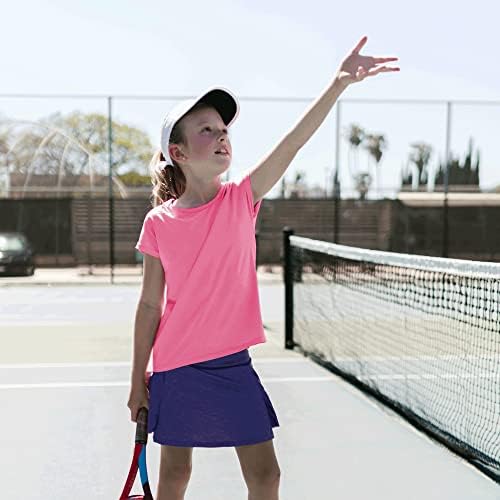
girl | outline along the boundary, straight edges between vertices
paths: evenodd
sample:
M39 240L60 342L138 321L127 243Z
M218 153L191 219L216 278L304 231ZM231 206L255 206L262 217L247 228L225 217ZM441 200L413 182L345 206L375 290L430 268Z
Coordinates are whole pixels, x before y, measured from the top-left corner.
M150 164L153 186L153 208L146 214L136 248L144 254L144 270L142 288L136 313L131 388L128 403L133 423L141 406L149 407L148 432L153 432L153 440L162 445L157 500L183 500L191 473L193 447L235 447L251 500L278 500L280 470L273 445L273 427L280 426L273 406L252 365L248 347L266 341L261 319L255 265L255 223L264 196L282 176L298 151L309 139L325 118L339 96L350 84L382 72L400 70L378 65L398 58L379 58L363 56L359 53L368 38L363 37L341 65L331 83L300 120L259 165L242 175L238 181L221 182L220 177L230 166L233 151L228 130L239 114L239 103L231 92L221 87L212 87L193 100L182 101L171 109L164 120L161 131L161 148L154 156ZM146 371L152 348L153 363L151 377Z

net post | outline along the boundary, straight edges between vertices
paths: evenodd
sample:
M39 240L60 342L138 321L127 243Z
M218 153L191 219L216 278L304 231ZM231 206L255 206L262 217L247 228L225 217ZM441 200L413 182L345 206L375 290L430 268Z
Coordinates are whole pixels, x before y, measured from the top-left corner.
M283 229L283 270L285 289L285 349L293 349L294 345L293 336L293 274L290 244L290 236L294 234L294 230L286 226Z

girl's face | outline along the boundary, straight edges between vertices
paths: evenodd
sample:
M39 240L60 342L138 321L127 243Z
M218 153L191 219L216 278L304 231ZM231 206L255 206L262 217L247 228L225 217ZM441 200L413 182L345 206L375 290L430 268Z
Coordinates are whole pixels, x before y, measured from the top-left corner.
M181 119L185 137L187 141L187 147L183 145L178 146L184 155L180 160L179 164L186 163L192 167L200 166L206 169L212 167L218 172L226 170L229 166L232 156L232 150L227 128L218 112L212 108L208 108L198 110ZM222 148L227 149L227 154L215 153ZM177 160L177 155L173 157Z

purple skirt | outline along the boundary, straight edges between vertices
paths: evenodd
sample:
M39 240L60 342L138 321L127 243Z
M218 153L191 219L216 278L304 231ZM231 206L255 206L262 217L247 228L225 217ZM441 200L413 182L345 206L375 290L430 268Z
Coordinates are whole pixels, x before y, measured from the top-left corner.
M238 352L218 358L196 363L165 371L153 373L149 380L149 399L148 432L153 432L153 441L159 444L186 447L213 447L236 446L254 444L275 438L272 428L280 425L269 397L252 365L248 348Z

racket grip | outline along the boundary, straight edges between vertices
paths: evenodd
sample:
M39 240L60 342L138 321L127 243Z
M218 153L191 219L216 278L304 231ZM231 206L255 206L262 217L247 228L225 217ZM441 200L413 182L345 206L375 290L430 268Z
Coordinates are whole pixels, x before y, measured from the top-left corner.
M148 426L148 410L146 407L142 407L138 410L137 417L137 422L135 440L136 443L140 443L145 445L147 442L148 432L147 434Z

